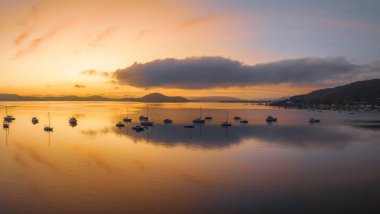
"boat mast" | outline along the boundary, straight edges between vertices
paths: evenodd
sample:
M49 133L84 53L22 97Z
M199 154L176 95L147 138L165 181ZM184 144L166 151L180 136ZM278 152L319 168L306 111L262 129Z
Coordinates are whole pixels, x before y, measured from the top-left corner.
M201 105L200 107L200 113L199 111L200 115L199 113L199 119L203 118L201 116Z
M48 114L49 126L50 128L50 112L48 112Z

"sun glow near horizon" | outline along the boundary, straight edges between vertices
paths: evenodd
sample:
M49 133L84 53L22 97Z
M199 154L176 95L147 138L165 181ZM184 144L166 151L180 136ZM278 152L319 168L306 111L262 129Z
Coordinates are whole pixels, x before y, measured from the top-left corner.
M293 17L281 13L271 16L266 15L263 11L270 10L271 5L258 1L248 3L234 4L230 2L200 1L155 1L145 0L137 2L116 0L111 1L61 1L45 0L37 1L31 0L19 1L1 0L0 5L1 18L0 23L0 44L2 48L0 55L0 71L3 77L0 81L0 93L16 93L22 95L101 95L113 97L138 96L153 92L159 92L167 95L194 96L215 96L220 95L244 98L270 98L287 96L307 92L323 86L313 85L301 85L277 82L240 87L236 85L227 87L223 86L198 89L189 89L168 87L140 87L118 84L112 76L98 76L82 75L83 71L93 69L103 72L113 72L119 69L127 68L136 62L145 63L167 58L184 59L189 57L220 56L238 61L248 65L267 63L289 58L315 57L329 57L332 51L328 48L315 47L317 51L313 52L286 47L280 43L282 36L288 34L280 28L287 23L278 22L277 18L286 17L293 20ZM298 29L308 32L308 28L301 25ZM325 20L322 25L341 22L329 22ZM303 41L289 41L292 45ZM348 55L338 51L334 55ZM278 29L270 27L275 22ZM332 31L332 37L340 34ZM277 43L279 47L274 47L271 43ZM305 26L310 23L298 23ZM341 20L341 16L333 19ZM310 18L305 16L306 21ZM326 34L321 31L320 35Z

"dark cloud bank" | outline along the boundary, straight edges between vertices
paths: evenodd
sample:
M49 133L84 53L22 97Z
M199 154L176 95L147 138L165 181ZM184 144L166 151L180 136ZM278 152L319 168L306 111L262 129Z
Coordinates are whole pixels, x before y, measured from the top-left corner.
M366 66L354 64L341 57L331 58L305 58L279 61L271 63L252 65L246 65L240 62L221 57L194 57L183 59L170 59L157 60L142 64L136 63L129 67L115 71L113 75L120 83L137 87L149 88L154 87L172 88L193 89L202 89L220 87L229 87L236 86L240 87L257 85L287 83L299 85L327 85L338 80L349 80L360 76L364 76L371 71L371 76L379 76L379 71L374 72Z

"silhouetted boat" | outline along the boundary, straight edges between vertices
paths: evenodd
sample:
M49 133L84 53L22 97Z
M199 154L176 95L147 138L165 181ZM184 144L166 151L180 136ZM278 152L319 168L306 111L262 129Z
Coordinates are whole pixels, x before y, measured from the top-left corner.
M50 132L53 131L53 127L51 127L50 122L50 111L48 114L48 119L49 123L48 126L46 126L44 127L44 131Z
M152 126L153 126L153 122L148 120L149 111L148 110L148 104L146 107L146 112L147 116L143 118L145 119L141 121L140 125L145 127ZM141 119L141 116L140 117Z
M187 124L189 125L184 125L184 128L194 128L194 125L192 124ZM190 122L191 120L191 112L190 114Z
M206 115L205 120L211 120L214 119L210 116L207 116Z
M206 120L202 119L201 112L201 106L199 110L200 114L199 112L199 118L193 120L193 123L198 124L202 124L206 122L204 121Z
M129 123L127 122L132 122L132 120L133 119L129 118L128 113L128 107L127 109L127 117L123 118L123 121Z
M240 116L236 116L235 115L234 120L241 120L241 117Z
M117 124L116 122L116 127L121 128L125 127L125 124L122 122L118 122Z
M153 126L153 122L149 121L142 121L140 124L140 125L145 127L149 126Z
M39 123L39 120L35 117L32 118L32 123L35 124Z
M139 120L143 121L148 120L148 117L144 116L141 116L140 115Z
M248 123L248 120L244 119L239 121L241 122L239 123L246 124Z
M231 127L232 125L232 124L228 122L224 122L220 125L223 127Z
M277 118L271 117L273 116L268 116L266 119L267 122L277 122Z
M139 132L146 130L145 129L144 127L139 125L136 125L132 127L132 130L136 130L134 131Z
M244 114L244 118L246 119L240 120L241 125L242 124L247 124L248 122L249 121L245 118L247 118L246 111L245 109Z
M14 118L16 117L11 116L13 115L8 115L8 109L7 111L8 107L6 106L5 105L6 115L4 118L4 121L10 122L16 119Z
M226 116L227 114L226 121L221 124L222 127L230 127L233 125L230 123L229 122L228 110L227 112Z
M9 123L5 122L3 122L3 127L4 129L8 129L9 127Z
M320 121L320 119L312 118L310 118L309 121L311 123L319 123Z
M69 120L69 123L72 124L76 124L77 123L77 119L75 117L71 117Z
M170 119L164 119L163 123L164 122L166 124L172 124L174 122Z

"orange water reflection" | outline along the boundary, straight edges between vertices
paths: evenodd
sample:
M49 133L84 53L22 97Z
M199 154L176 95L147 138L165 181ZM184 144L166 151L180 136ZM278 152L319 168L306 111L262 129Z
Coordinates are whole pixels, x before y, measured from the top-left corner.
M308 200L312 200L322 208L331 211L341 208L331 205L330 201L350 201L358 199L347 191L357 193L367 200L351 204L348 208L366 207L370 209L374 208L377 183L380 179L378 131L354 128L344 123L336 125L344 116L331 117L329 112L322 113L327 125L313 127L304 122L311 112L270 109L264 106L210 103L201 105L205 114L211 114L216 119L202 127L196 127L190 134L181 125L189 122L189 110L196 116L199 107L199 103L175 104L151 104L150 108L157 125L154 129L137 134L128 128L116 129L114 124L126 113L126 105L134 121L146 111L146 105L137 103L102 103L70 102L54 103L5 103L12 106L9 110L16 118L8 132L0 131L0 210L16 213L153 213L187 213L216 212L221 213L261 211L273 212L289 205L292 211L299 210L308 211ZM231 118L235 114L243 115L247 109L251 124L247 126L236 124L229 130L221 129L218 124L224 120L226 109L231 112ZM281 116L279 123L269 126L262 120L269 113ZM49 134L42 130L47 121L47 111L51 111L51 122L55 132ZM78 125L72 128L67 121L72 114L78 118ZM162 124L162 119L170 116L174 121L173 125L167 126ZM34 126L30 121L33 116L40 118L40 123ZM362 114L363 119L378 116Z

